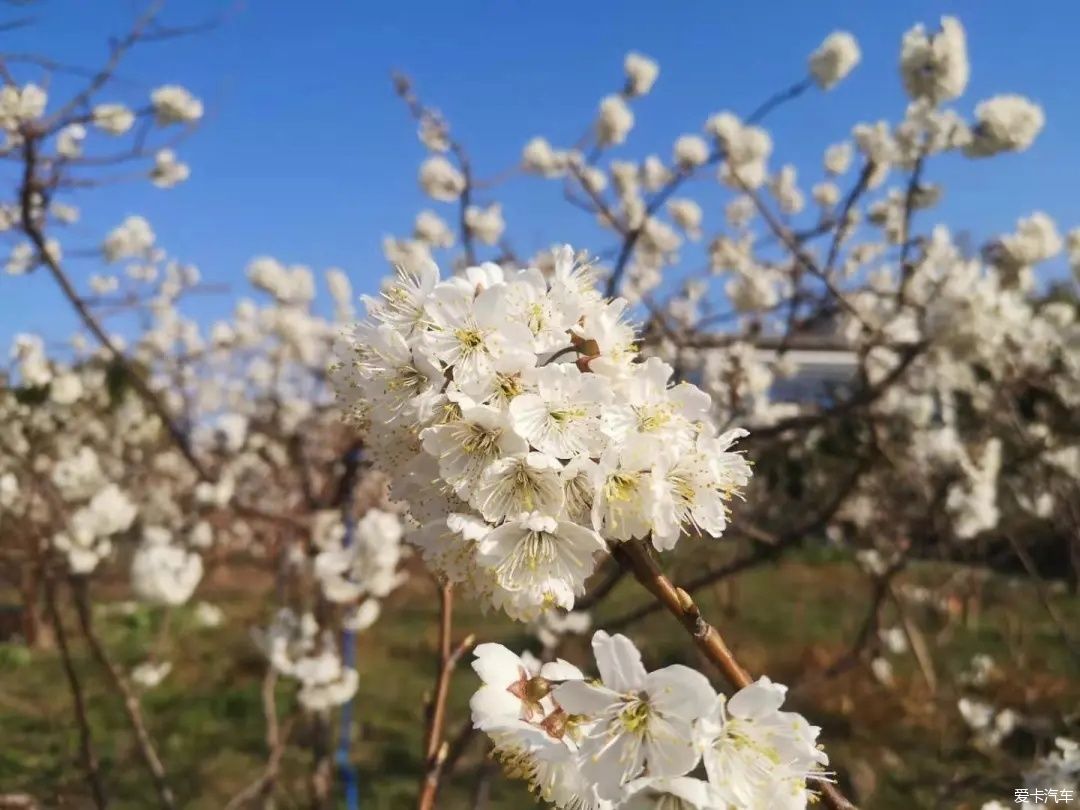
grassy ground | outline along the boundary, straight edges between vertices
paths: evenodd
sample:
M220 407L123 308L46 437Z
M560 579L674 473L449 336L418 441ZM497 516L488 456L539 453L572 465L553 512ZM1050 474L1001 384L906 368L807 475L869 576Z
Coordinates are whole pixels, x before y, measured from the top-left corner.
M927 640L940 688L932 695L911 654L893 657L897 683L882 687L862 666L824 682L817 674L846 650L864 618L869 597L867 586L850 564L805 557L744 574L733 587L699 594L703 610L720 627L748 668L794 684L790 703L824 728L823 739L844 783L868 810L908 810L912 808L975 808L992 797L1008 803L1034 742L1021 733L1010 740L1006 752L975 749L956 709L956 678L975 653L990 653L999 664L1003 676L978 692L1000 706L1011 706L1049 728L1080 703L1079 671L1031 586L993 577L984 584L981 615L966 621L926 608L912 614ZM189 608L173 617L170 656L176 667L164 683L144 695L145 712L184 809L219 810L259 773L264 761L263 720L259 692L265 664L248 638L248 628L270 614L269 587L260 575L244 570L221 571L205 584L200 596L224 607L230 620L218 629L198 628ZM420 576L392 600L379 623L362 638L360 650L359 730L351 753L359 770L364 810L396 810L413 806L417 781L423 696L432 686L434 636L432 585ZM65 680L55 653L0 646L0 793L29 793L45 808L89 808L77 759L78 741ZM135 810L156 806L115 695L110 694L76 639L78 669L88 687L91 721L113 807ZM679 629L661 612L628 628L652 667L678 662L703 666ZM155 642L160 614L142 610L131 616L101 616L103 635L118 660L132 666ZM299 722L292 729L276 807L308 807L311 729ZM442 793L440 808L469 808L481 774L494 771L475 739ZM461 603L456 626L519 649L530 644L521 628ZM491 810L534 806L523 789L495 774L487 780ZM448 726L452 734L464 718L476 677L464 667L455 679ZM598 612L597 625L642 603L643 595L632 582L624 582ZM956 572L922 566L904 577L905 583L941 584ZM1080 626L1080 606L1063 594L1054 601L1071 626ZM283 718L293 712L292 688L284 684L277 693ZM570 646L568 656L584 662L583 642ZM683 572L688 574L701 560L684 559Z

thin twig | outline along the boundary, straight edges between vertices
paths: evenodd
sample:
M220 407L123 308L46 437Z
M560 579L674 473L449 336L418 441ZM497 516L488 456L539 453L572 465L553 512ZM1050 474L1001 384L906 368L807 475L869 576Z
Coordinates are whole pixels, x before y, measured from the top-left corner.
M186 435L175 421L162 400L152 389L140 373L134 369L124 354L116 346L80 296L64 270L50 250L40 222L35 213L35 197L43 191L36 176L38 141L33 137L27 137L23 146L24 172L20 192L22 228L35 247L42 261L86 327L124 370L128 379L136 391L161 420L170 436L187 461L203 479L210 479L209 473L195 454Z
M745 124L752 125L759 123L772 111L784 103L796 99L813 86L814 82L812 76L807 76L786 89L778 92L769 98L746 117Z
M64 626L58 610L56 601L55 584L51 576L47 576L45 582L46 607L55 632L62 662L72 695L75 713L80 735L80 755L97 809L104 810L108 804L93 743L91 727L87 716L85 699L80 680L73 664Z
M777 560L787 551L797 546L823 529L847 500L859 480L871 466L872 455L863 457L846 478L838 484L835 494L816 515L780 534L774 534L751 524L744 523L732 529L757 541L754 550L721 566L704 572L682 586L685 591L690 594L761 564ZM654 600L621 616L605 622L605 626L611 629L623 628L659 611L664 605Z
M680 170L648 201L642 223L625 234L611 274L608 278L605 289L605 296L610 298L615 294L629 262L636 244L644 232L649 220L681 185L685 181L696 174L696 170ZM759 106L748 116L746 123L751 124L760 123L767 115L785 102L796 98L813 84L808 78L772 96ZM723 158L722 151L718 149L711 153L705 163L699 169L713 166Z
M868 161L864 164L856 183L845 199L839 215L835 221L836 227L825 264L824 271L828 277L832 276L841 245L851 227L850 213L863 193L867 190L869 182L877 167L872 161Z
M425 752L426 766L421 783L418 802L418 810L434 810L442 772L449 757L450 745L443 738L446 715L446 706L451 678L459 660L474 645L475 637L469 634L456 648L452 646L452 621L453 595L452 584L442 584L440 591L439 663L436 679L436 688L430 707L429 718L425 739Z
M225 810L236 810L258 799L267 800L272 794L280 770L280 766L286 747L291 719L284 730L279 725L275 695L277 673L272 665L267 667L261 690L262 704L266 727L267 762L260 776L226 805Z
M929 649L923 635L911 619L906 607L893 586L891 582L886 585L889 596L896 608L901 622L901 626L915 657L917 664L931 694L937 693L937 677Z
M652 594L680 623L693 639L696 646L721 672L737 690L752 684L752 678L736 659L718 631L704 619L694 601L686 591L673 585L660 569L642 541L631 541L616 545L612 553L622 566L627 567L641 585ZM854 805L832 784L823 780L816 780L815 786L832 810L854 810Z
M72 576L71 583L75 598L75 604L82 631L94 657L106 672L113 687L122 698L124 710L135 735L140 754L152 778L161 806L167 810L174 810L177 806L175 797L168 784L166 769L158 754L143 718L139 699L116 664L112 661L94 630L85 579Z

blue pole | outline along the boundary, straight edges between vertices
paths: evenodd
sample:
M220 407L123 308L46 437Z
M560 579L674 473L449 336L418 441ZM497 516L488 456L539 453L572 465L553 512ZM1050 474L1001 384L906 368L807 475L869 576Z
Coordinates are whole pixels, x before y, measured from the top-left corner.
M351 699L341 706L339 739L335 755L335 760L344 789L345 805L348 810L360 810L358 775L350 759L350 750L353 708L353 700ZM353 493L355 482L355 474L360 462L361 451L359 447L353 447L345 456L345 474L344 489L341 500L342 519L345 527L343 546L347 548L355 541L355 520L353 514ZM341 654L344 667L355 667L356 659L356 632L349 630L342 630Z

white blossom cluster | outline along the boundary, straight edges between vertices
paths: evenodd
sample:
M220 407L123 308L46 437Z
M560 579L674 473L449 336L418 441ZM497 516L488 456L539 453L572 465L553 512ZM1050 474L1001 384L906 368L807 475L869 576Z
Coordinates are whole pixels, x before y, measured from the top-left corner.
M202 557L174 542L170 532L160 527L148 527L144 529L142 543L133 556L131 574L133 592L139 599L152 604L174 606L186 603L192 596L202 577L203 571Z
M332 637L320 631L319 624L311 613L298 614L287 608L282 608L265 629L253 633L254 639L267 657L271 665L279 674L296 680L300 685L298 699L303 706L312 711L322 711L349 701L356 692L359 681L357 670L343 664Z
M571 609L607 543L649 538L658 550L671 550L685 531L719 537L727 524L727 501L748 482L750 466L730 448L742 430L719 435L710 419L711 399L691 383L671 384L672 368L654 357L639 363L624 300L606 301L594 288L589 268L578 264L570 247L559 249L550 278L534 267L510 272L488 263L442 281L433 263L387 281L380 299L365 299L370 320L357 325L338 348L340 362L332 372L339 396L353 416L373 424L368 446L376 463L392 477L395 495L407 501L421 527L409 536L435 571L516 618L526 619L551 606Z
M827 778L827 757L816 743L819 731L798 714L781 710L787 688L764 677L735 693L730 699L716 694L705 675L679 664L648 672L635 645L625 636L596 632L591 643L600 679L588 679L578 668L561 659L543 664L527 653L519 656L498 643L478 646L473 666L483 683L470 702L474 725L490 737L495 753L509 776L525 780L538 797L558 807L579 810L637 810L641 808L682 808L686 810L726 810L733 807L801 810L817 797L808 780Z
M325 527L317 535L316 543L321 549L314 561L314 573L327 600L339 604L360 603L367 626L378 616L378 601L386 597L404 581L404 575L399 569L404 550L401 545L403 527L399 516L373 507L356 523L351 544L344 546L345 528L335 512L326 513L332 522L328 532ZM351 624L352 629L365 629L358 625L358 617L353 613Z

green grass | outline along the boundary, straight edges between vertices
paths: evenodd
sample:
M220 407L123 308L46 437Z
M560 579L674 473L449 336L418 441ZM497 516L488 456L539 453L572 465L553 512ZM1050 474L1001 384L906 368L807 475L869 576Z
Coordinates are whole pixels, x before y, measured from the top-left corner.
M1005 676L981 692L995 703L1056 722L1080 701L1077 667L1030 586L994 577L985 582L983 611L975 622L948 621L937 611L918 609L912 614L930 646L941 688L932 696L911 654L893 658L897 681L892 689L880 685L861 667L825 683L811 677L847 649L866 613L869 589L851 565L809 556L745 573L726 594L715 588L698 594L698 602L748 668L795 684L789 702L824 728L823 739L844 784L868 810L907 810L911 808L977 808L990 797L1009 802L1032 743L1021 735L1015 752L981 752L973 748L955 707L960 692L955 679L976 652L992 654ZM261 771L265 755L260 688L265 664L249 638L248 628L271 614L272 601L264 579L241 573L211 577L199 595L223 607L230 619L219 629L198 629L188 608L173 616L168 653L175 669L163 684L144 695L144 710L183 809L218 810ZM356 702L358 723L351 755L359 771L364 810L393 810L413 806L421 767L420 742L424 696L433 686L435 634L433 586L419 576L392 599L378 625L362 636L359 654L360 687ZM0 647L0 794L25 792L47 807L90 808L78 759L78 741L66 681L55 652ZM94 737L112 807L135 810L156 806L116 695L109 693L67 616L78 670L87 689ZM657 613L625 630L643 649L650 667L683 662L712 674L667 614ZM142 659L157 640L161 613L142 609L132 616L98 616L99 627L114 657L128 666ZM311 728L300 721L293 727L277 794L278 809L308 807ZM475 632L480 640L499 640L518 650L530 643L522 627L467 603L456 605L457 633ZM481 770L491 770L476 738L441 793L440 808L468 808ZM454 681L447 727L451 735L464 719L476 680L465 661ZM625 581L597 611L596 626L641 604L646 596L633 582ZM535 806L522 787L496 775L491 781L490 809L506 810ZM953 570L925 565L904 576L904 581L931 584L947 581ZM1080 626L1080 606L1063 594L1053 599L1072 626ZM282 718L294 714L294 687L282 682L277 691ZM678 560L674 577L691 577L702 561L691 556ZM586 641L574 640L565 655L585 664Z

